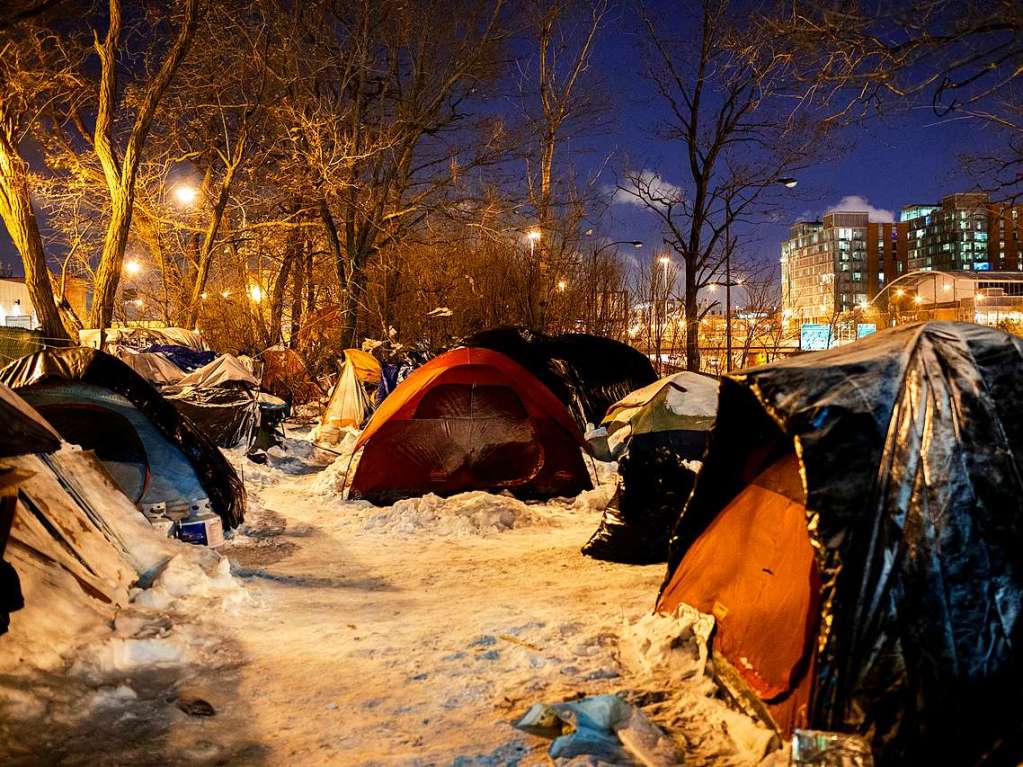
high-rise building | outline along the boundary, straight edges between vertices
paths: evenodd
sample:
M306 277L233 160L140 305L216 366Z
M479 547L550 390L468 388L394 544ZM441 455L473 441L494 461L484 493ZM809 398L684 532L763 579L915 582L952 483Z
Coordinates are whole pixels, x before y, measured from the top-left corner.
M904 269L904 262L899 259L896 224L869 222L869 213L860 211L835 211L825 215L821 221L799 222L790 229L790 239L782 243L782 282L783 302L786 318L803 322L829 322L835 315L866 303L885 282Z
M898 222L871 221L867 211L834 211L813 222L799 222L792 226L789 239L782 243L782 288L784 313L789 320L802 323L831 322L838 314L866 304L894 279L909 271L1023 271L1023 206L1007 206L991 203L985 193L960 193L946 196L937 204L913 204L902 207Z
M945 196L938 205L915 205L903 207L899 221L907 223L909 264L910 270L973 271L1018 271L1022 262L1020 258L1020 206L1007 206L991 203L986 193L961 193Z

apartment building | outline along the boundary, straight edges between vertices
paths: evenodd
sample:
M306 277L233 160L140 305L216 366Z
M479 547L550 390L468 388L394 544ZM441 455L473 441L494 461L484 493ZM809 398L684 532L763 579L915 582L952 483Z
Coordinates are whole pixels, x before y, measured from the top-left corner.
M959 193L946 196L938 204L911 204L903 207L897 222L871 221L868 211L832 211L817 221L795 223L781 247L782 295L786 319L801 323L827 323L841 313L867 304L892 280L910 271L987 271L1006 272L1023 270L1023 206L1008 206L992 203L984 193Z

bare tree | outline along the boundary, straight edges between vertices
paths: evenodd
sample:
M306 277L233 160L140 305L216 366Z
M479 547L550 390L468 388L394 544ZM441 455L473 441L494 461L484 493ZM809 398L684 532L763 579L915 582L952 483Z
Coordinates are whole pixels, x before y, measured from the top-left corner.
M93 133L93 146L102 168L110 200L110 212L93 290L93 302L90 321L94 327L105 328L110 324L133 213L136 181L143 150L159 103L191 43L197 19L198 0L185 0L178 34L155 73L142 87L138 106L130 122L123 154L119 153L115 145L115 122L122 111L122 101L118 96L117 78L118 58L121 52L123 15L120 0L108 0L108 30L102 40L94 32L94 46L100 62L97 108Z
M72 329L64 324L55 299L47 258L36 212L32 200L33 194L29 164L22 154L22 143L36 115L56 88L66 85L71 75L62 42L43 27L23 21L0 40L0 215L22 260L26 283L41 327L48 337L60 339L68 338ZM44 11L43 6L25 10L30 18Z
M665 243L675 251L683 265L683 294L687 369L700 370L700 290L720 279L724 260L734 250L741 227L763 213L780 181L810 164L823 148L825 122L816 121L808 109L792 114L789 87L792 81L788 57L776 53L771 37L749 22L742 9L726 0L703 0L698 6L693 37L669 39L644 9L643 18L650 50L648 74L670 115L660 132L665 139L678 142L683 149L680 165L681 183L677 186L648 171L630 171L619 185L620 193L634 197L661 220Z

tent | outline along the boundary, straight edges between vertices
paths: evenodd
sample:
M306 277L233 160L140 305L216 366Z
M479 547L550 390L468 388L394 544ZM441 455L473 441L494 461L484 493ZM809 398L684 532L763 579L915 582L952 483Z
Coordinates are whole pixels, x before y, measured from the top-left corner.
M529 371L548 387L569 410L582 430L589 423L597 424L612 404L632 391L657 381L651 361L643 354L627 345L608 338L578 333L551 336L517 327L502 327L478 333L464 340L465 346L485 348L504 354Z
M205 365L181 377L175 385L163 388L162 392L178 411L200 428L205 435L221 447L232 447L251 444L260 422L261 413L257 380L238 358L225 353Z
M612 454L619 462L621 484L605 510L600 525L582 549L584 554L599 559L635 564L662 562L667 559L669 536L679 511L691 492L705 447L707 435L715 420L718 397L717 378L692 372L682 372L661 379L628 395L611 406L604 421Z
M318 435L318 441L335 444L339 441L341 429L361 427L370 413L372 409L357 368L349 359L342 364L341 373L322 415Z
M351 484L351 497L384 503L429 492L445 495L476 489L506 489L526 497L572 496L591 486L582 456L582 437L563 406L534 376L504 355L486 349L460 348L441 355L416 370L399 385L374 414L355 447L364 449Z
M127 496L143 506L165 502L169 513L185 511L196 501L208 498L213 509L222 519L226 530L240 524L244 511L244 489L233 468L213 442L168 402L156 389L115 357L90 348L48 349L14 361L0 371L0 379L36 408L65 438L95 452Z
M0 457L11 456L34 453L48 453L60 448L60 437L38 412L8 387L0 383L0 422L3 426L3 438L0 442Z
M625 396L609 408L602 422L607 431L609 447L614 458L619 457L632 438L647 434L686 432L695 454L688 457L698 459L703 451L706 433L713 426L717 410L718 384L715 377L693 372L685 371L660 379Z
M719 413L696 485L672 536L668 575L656 609L670 613L682 600L716 616L714 648L785 733L797 726L861 734L870 740L880 764L1018 764L1023 755L1023 519L1023 340L994 329L962 323L933 322L903 326L833 350L799 356L725 377L721 384Z
M378 384L381 379L382 368L380 363L371 353L358 349L345 349L344 354L344 363L352 366L359 381L369 384Z

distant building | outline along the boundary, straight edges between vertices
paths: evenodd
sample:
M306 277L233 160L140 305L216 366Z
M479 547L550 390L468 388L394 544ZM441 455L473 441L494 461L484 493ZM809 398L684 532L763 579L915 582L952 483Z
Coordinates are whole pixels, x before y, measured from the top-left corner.
M898 223L871 221L867 211L837 211L826 214L821 221L798 222L791 227L789 239L782 243L781 263L783 308L787 321L795 323L831 323L841 313L866 306L894 279L913 271L984 271L1017 272L1023 270L1023 206L1004 206L989 202L986 193L964 193L945 196L938 204L912 204L902 207Z
M34 309L28 289L22 280L3 278L0 282L0 326L7 327L19 327L32 330L37 324Z
M38 324L36 312L27 286L22 278L0 278L0 327L19 327L32 330ZM68 277L66 285L66 296L69 304L79 318L85 318L90 297L87 283L78 277Z

